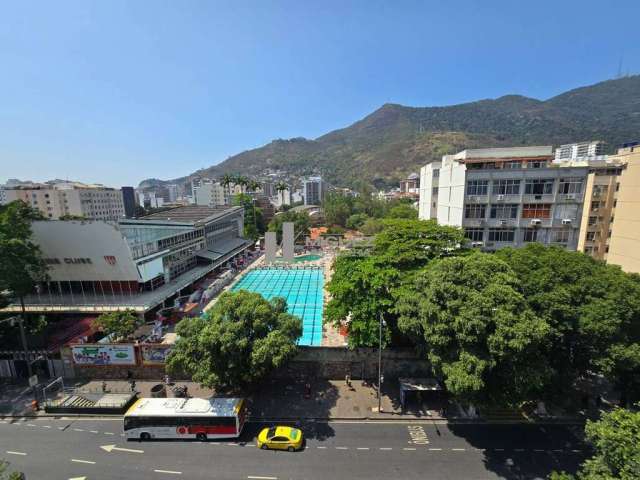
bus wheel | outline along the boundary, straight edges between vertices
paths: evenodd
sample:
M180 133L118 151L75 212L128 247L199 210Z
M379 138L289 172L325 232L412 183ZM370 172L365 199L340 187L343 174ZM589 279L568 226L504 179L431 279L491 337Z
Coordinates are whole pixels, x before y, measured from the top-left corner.
M141 441L145 441L150 440L151 437L149 433L145 432L144 432L140 434L140 439Z
M206 434L201 432L196 434L196 439L200 441L205 441L207 440L207 436Z

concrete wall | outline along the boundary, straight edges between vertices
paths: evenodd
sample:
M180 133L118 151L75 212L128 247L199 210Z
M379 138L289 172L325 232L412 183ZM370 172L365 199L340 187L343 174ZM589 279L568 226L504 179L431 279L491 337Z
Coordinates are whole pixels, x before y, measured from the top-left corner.
M277 241L276 232L265 232L265 263L269 264L274 262L276 257Z
M422 220L437 219L437 201L438 195L433 195L433 187L438 188L439 182L439 177L434 177L434 171L439 172L441 166L441 162L433 162L421 168L420 173L419 204L419 218Z
M437 207L437 217L438 223L442 225L461 226L463 218L464 208L466 165L453 160L453 156L444 156L440 171Z
M284 262L289 263L293 263L294 251L294 222L284 222L282 226L283 231L282 240L282 253Z

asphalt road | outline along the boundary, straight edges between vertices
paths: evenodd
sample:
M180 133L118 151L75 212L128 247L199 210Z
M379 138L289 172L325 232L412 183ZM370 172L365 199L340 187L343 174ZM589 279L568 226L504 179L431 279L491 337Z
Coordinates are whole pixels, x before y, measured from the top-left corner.
M255 480L310 479L334 480L339 479L490 479L501 478L518 479L545 478L552 469L574 472L577 466L589 453L579 438L579 426L494 425L452 425L423 422L392 423L356 422L311 423L300 425L307 438L305 450L296 453L265 451L255 448L255 435L263 425L248 423L239 442L188 442L180 441L127 442L121 435L121 419L52 419L0 419L0 457L10 462L14 468L24 471L28 480L81 479L232 479Z

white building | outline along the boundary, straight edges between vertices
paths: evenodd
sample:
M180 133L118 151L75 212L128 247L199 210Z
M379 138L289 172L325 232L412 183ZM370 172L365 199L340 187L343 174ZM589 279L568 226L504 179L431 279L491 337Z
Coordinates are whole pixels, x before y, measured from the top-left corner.
M323 201L326 190L326 184L320 176L313 176L302 180L303 187L302 198L305 205L320 205Z
M5 189L6 202L17 200L22 200L33 208L39 210L47 219L58 219L63 216L80 216L87 219L96 220L116 221L125 216L122 191L97 184L89 185L77 182L62 182L56 183L20 185L15 187Z
M419 218L424 220L437 219L437 205L438 193L439 177L441 162L433 162L421 168L420 172L419 203L418 207L419 213Z
M604 154L604 141L591 141L589 142L582 142L562 145L555 150L555 156L554 163L572 160L574 161L579 160L589 161L587 160L604 160L607 158Z
M584 166L564 166L553 164L552 146L504 148L467 150L454 155L445 155L440 163L425 167L421 171L421 182L420 219L436 218L439 224L462 227L472 244L490 250L507 246L519 246L529 242L560 245L572 250L577 249L584 193L588 168ZM436 206L435 218L433 210L434 202ZM437 190L433 187L437 178Z
M207 182L201 184L193 189L194 201L195 205L212 206L219 206L228 204L228 189L219 183L217 182Z

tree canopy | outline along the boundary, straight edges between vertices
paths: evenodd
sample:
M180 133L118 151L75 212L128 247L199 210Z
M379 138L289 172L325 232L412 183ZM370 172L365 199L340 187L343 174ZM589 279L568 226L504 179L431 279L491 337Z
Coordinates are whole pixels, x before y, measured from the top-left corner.
M132 310L104 313L99 316L93 321L92 326L101 331L107 336L112 335L114 341L128 339L142 323L144 321Z
M593 445L595 452L594 456L583 463L576 477L565 473L554 473L550 476L550 480L571 480L577 477L578 480L635 480L640 478L640 412L618 408L610 412L604 413L601 419L597 421L588 421L585 429L587 440Z
M244 226L243 237L256 241L265 231L265 224L261 208L256 207L252 197L244 193L236 195L233 200L234 205L242 206L244 210ZM256 187L256 181L249 181L251 187Z
M228 292L223 293L208 313L201 317L184 319L177 326L178 340L168 359L169 371L189 373L193 380L205 386L220 389L235 389L248 386L261 379L272 370L285 364L297 351L296 341L302 335L302 325L300 319L286 312L286 303L283 298L276 297L269 302L257 293L242 290L234 293Z
M433 259L453 254L458 251L464 240L462 231L454 227L440 226L434 221L424 221L401 219L381 221L382 230L375 238L373 248L365 254L356 255L348 253L339 256L334 263L332 278L326 288L332 296L326 307L326 318L337 324L349 320L349 345L353 347L360 346L373 346L378 344L378 324L381 314L390 329L385 329L386 342L390 341L392 333L397 332L394 306L403 288L412 281L415 273Z
M399 328L413 339L425 351L436 376L443 380L449 392L460 398L475 402L483 400L498 400L516 403L531 396L544 383L546 371L539 366L532 367L531 358L538 358L548 334L548 326L533 314L519 290L517 278L507 263L489 254L476 253L466 256L439 259L432 262L416 278L412 288L406 289L398 302Z

